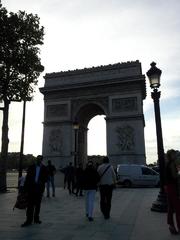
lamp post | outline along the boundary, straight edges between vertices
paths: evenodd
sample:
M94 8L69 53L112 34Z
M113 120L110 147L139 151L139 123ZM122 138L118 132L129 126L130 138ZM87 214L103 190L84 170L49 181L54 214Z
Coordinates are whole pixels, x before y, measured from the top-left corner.
M26 100L23 100L23 111L22 124L21 139L20 149L19 164L19 168L18 172L19 170L18 177L18 186L19 184L19 179L22 175L22 167L23 159L24 143L24 136L25 126L25 122L26 106Z
M164 189L164 180L165 164L164 151L163 142L162 131L161 122L160 107L159 103L160 95L161 92L157 90L160 86L160 79L162 71L156 67L156 63L152 61L151 66L151 67L147 73L146 73L149 79L150 85L150 86L153 90L153 92L151 92L151 96L154 102L155 120L156 126L157 146L158 157L158 161L160 172L160 191L157 198L153 203L151 209L153 211L162 212L166 212L167 210L167 202L166 195Z
M79 125L77 121L76 120L73 124L74 134L74 138L75 136L74 141L74 166L76 169L77 163L77 157L78 153L77 155L78 151L77 146L78 138L77 140L78 135Z

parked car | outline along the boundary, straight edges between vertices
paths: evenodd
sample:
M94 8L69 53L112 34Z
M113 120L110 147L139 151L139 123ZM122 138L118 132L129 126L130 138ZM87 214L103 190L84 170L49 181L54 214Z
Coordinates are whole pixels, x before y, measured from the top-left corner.
M143 165L127 164L119 164L117 167L117 179L119 184L124 184L122 185L126 187L137 186L159 186L160 181L159 174L155 171L148 167Z

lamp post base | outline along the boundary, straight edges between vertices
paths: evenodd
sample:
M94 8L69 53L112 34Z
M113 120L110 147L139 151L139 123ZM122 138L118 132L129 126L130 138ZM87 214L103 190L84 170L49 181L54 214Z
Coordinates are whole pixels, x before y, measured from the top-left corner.
M153 203L151 209L151 211L162 212L162 213L165 212L163 213L167 212L167 195L163 192L160 190L160 191L157 198Z

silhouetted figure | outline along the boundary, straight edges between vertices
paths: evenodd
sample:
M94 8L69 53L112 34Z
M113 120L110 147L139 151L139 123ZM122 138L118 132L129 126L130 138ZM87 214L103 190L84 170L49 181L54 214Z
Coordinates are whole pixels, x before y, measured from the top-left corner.
M38 155L36 161L37 162L28 168L26 177L24 185L24 189L27 193L27 201L28 201L26 213L26 221L20 226L25 227L31 225L33 221L37 224L40 224L41 222L39 217L40 211L41 202L43 194L45 188L45 184L47 181L47 176L48 178L47 172L47 168L42 163L43 157L40 155Z
M50 185L52 188L52 196L55 197L55 190L54 177L56 173L56 169L54 165L51 164L51 160L48 161L47 170L48 174L47 187L47 197L50 197Z
M166 158L167 156L167 162L165 172L165 188L167 195L168 203L168 207L167 222L169 225L169 229L172 234L178 234L179 231L180 234L180 200L178 196L178 173L176 165L176 151L172 149L172 150L167 151ZM173 216L175 212L176 217L176 221L178 229L179 230L177 231L175 226Z
M64 175L64 190L66 187L67 182L66 175L66 171L68 167L68 165L62 168L60 168L60 170Z
M95 196L97 189L97 184L99 181L99 175L96 169L94 168L93 163L92 161L88 161L86 169L84 170L83 183L83 188L85 191L85 198L86 216L88 217L89 221L93 221L93 216L94 204Z
M65 178L67 182L69 193L69 194L74 193L74 189L75 175L75 170L73 166L72 167L72 162L70 162L65 171Z
M112 194L114 186L116 183L116 175L113 168L114 167L109 164L109 160L108 157L104 157L103 162L98 168L98 172L100 177L100 183L99 187L100 191L100 207L101 211L103 214L105 219L109 219L110 217L111 204Z
M76 169L76 196L80 195L78 196L83 196L82 191L83 174L83 171L82 164L79 164L77 168Z

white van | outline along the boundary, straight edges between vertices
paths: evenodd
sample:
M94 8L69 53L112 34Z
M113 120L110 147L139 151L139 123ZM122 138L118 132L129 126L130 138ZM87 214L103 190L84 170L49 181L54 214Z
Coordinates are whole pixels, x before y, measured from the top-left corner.
M125 187L129 187L133 185L148 186L159 186L160 178L159 179L159 174L155 171L148 167L143 165L127 164L119 164L121 165L117 165L117 179L119 184L123 184Z

